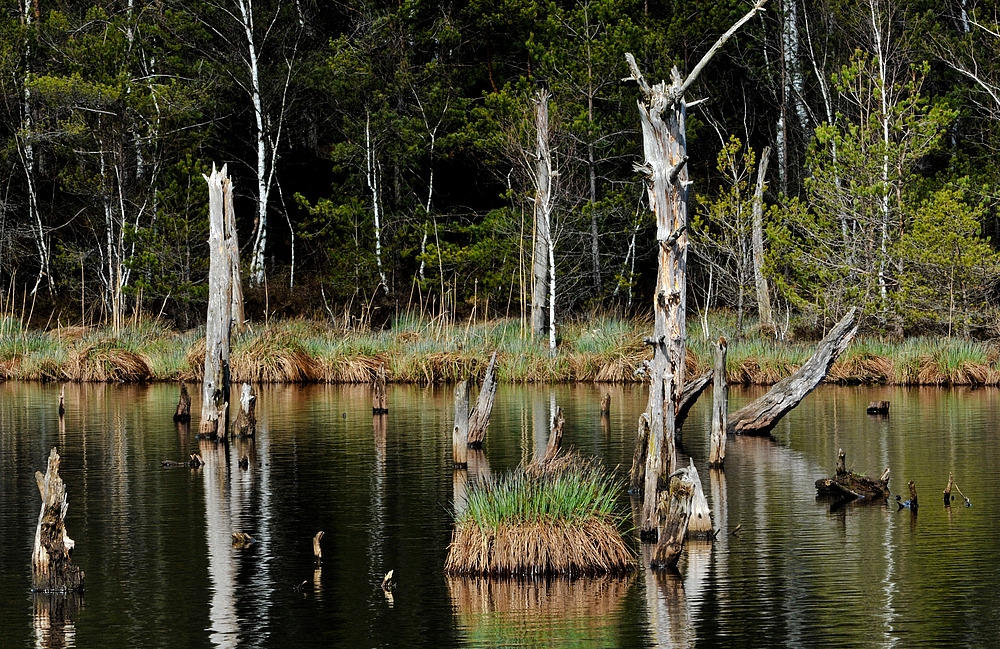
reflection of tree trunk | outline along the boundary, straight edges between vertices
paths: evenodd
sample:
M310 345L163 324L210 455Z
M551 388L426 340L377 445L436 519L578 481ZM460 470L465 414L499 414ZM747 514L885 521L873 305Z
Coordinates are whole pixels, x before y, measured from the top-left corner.
M225 445L211 440L200 440L199 451L205 463L201 470L204 483L207 551L209 578L212 585L212 594L209 608L210 640L213 645L219 647L235 647L239 634L235 595L236 583L235 557L231 539L233 525L228 494L228 476Z
M549 428L549 409L545 397L540 390L532 390L532 424L534 448L533 459L540 459L544 456L547 444Z
M653 641L654 646L678 649L695 646L696 630L691 619L683 581L680 575L674 571L655 570L645 567L644 572L645 598L650 626L655 637ZM643 545L643 563L648 567L655 546Z
M76 633L74 619L83 604L83 594L75 592L69 593L33 593L32 597L33 605L33 623L35 634L35 648L40 649L61 649L76 646L75 637Z

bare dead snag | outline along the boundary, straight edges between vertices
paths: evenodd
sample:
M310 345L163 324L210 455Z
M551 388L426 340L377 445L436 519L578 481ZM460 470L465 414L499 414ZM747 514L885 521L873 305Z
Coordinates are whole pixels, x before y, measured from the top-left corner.
M716 346L715 355L713 405L710 444L709 467L722 467L725 460L726 432L726 420L728 409L728 386L726 372L727 340L721 336Z
M953 473L949 471L949 476L947 485L943 493L944 506L949 507L952 499L951 493L953 486L954 482L953 477Z
M185 381L180 380L180 394L173 418L174 422L181 423L185 423L190 422L191 398L186 387Z
M813 355L798 371L774 385L769 392L729 416L727 428L728 432L739 434L767 434L782 416L795 407L825 378L830 368L839 356L848 346L857 330L859 309L853 306L842 319L819 344Z
M480 392L477 399L476 405L469 417L468 436L468 447L475 449L482 448L491 415L497 388L495 376L496 352L493 352L485 374Z
M643 413L639 419L637 437L629 483L629 492L635 495L642 495L645 479L645 475L646 453L648 449L650 428L648 413Z
M562 408L558 407L553 421L546 449L546 452L542 460L543 464L551 463L556 458L560 451L564 425L565 421L563 414Z
M469 405L469 389L468 382L464 380L457 385L455 393L455 415L453 431L453 466L457 468L463 468L467 466L469 419L468 415Z
M241 387L240 404L240 411L236 419L234 427L236 435L242 437L251 437L255 435L256 425L255 407L257 398L250 383L243 383Z
M210 226L209 245L210 253L208 314L206 324L206 355L203 382L203 401L199 435L212 439L225 436L228 428L228 412L230 385L230 339L232 324L233 262L230 256L232 249L228 239L237 235L226 231L228 220L224 212L232 207L232 185L225 166L218 172L213 164L212 176L204 176L209 188L209 222Z
M662 512L659 518L658 542L649 567L656 569L665 569L675 567L687 535L695 489L695 485L688 473L688 468L683 468L671 475L668 492L660 496L659 503Z
M323 531L319 531L313 538L313 549L314 555L317 565L322 564L322 557L321 540L326 533Z
M688 525L688 535L693 538L710 539L713 531L711 511L707 501L699 474L691 458L688 469L688 475L694 486L694 492L692 497L691 510Z
M373 415L380 415L388 413L386 386L385 364L381 363L375 377L373 387L373 404L372 409Z
M909 492L910 496L909 503L909 509L912 511L910 512L916 514L918 507L918 503L917 494L914 481L910 480L908 483Z
M64 483L59 475L60 457L56 448L52 448L48 458L46 474L36 471L35 476L42 502L35 534L32 556L32 590L38 592L66 592L83 590L84 572L70 562L75 543L69 536L65 526L65 518L68 508L68 500Z

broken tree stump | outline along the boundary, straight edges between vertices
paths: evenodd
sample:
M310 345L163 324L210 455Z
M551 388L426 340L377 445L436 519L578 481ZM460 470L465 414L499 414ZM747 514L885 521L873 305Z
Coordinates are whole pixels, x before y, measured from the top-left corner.
M373 404L372 409L373 415L377 415L388 414L387 396L386 389L385 364L381 363L374 379L373 390Z
M250 383L243 383L241 387L240 400L240 411L236 419L234 428L236 436L243 437L251 437L255 435L256 425L255 407L257 398Z
M727 428L728 432L739 434L767 434L782 416L795 407L825 378L830 368L839 356L849 344L857 330L859 309L853 306L847 313L818 345L815 352L798 371L775 384L768 393L752 402L729 416Z
M889 415L890 401L871 401L866 410L867 414Z
M65 384L61 388L58 400L58 414L60 418L63 418L65 414Z
M186 387L183 378L180 382L180 393L174 416L173 421L177 423L185 423L190 422L191 398Z
M560 450L565 420L562 408L558 407L554 418L552 424L545 454L542 460L542 464L546 464L552 462L558 455Z
M236 236L236 232L227 232L227 224L232 220L225 217L225 210L232 210L232 186L225 164L221 171L217 171L213 163L212 176L204 176L209 188L209 244L210 256L208 310L206 324L206 353L204 370L202 414L198 435L211 439L225 437L228 427L230 380L230 338L232 326L233 261L230 257L232 249L228 239Z
M600 410L600 414L602 417L606 417L610 415L610 409L611 397L610 393L604 393L601 400Z
M468 444L469 448L477 449L482 447L491 415L497 388L495 377L496 352L493 352L485 374L480 392L477 398L476 405L469 417Z
M688 475L694 485L694 492L692 498L691 509L688 526L688 536L692 538L705 539L711 539L713 531L711 511L707 501L699 474L694 464L693 459L689 458Z
M321 540L326 533L323 531L319 531L313 538L313 549L314 555L317 565L322 564L322 557Z
M636 495L642 495L645 477L646 452L648 448L650 428L650 419L648 413L643 413L639 419L636 444L634 454L632 468L630 472L629 485L629 493Z
M727 341L724 337L720 337L716 346L715 357L712 421L711 426L709 467L720 467L724 466L726 439L726 420L728 409L728 388L726 372Z
M456 386L455 397L455 415L453 431L453 466L457 468L463 468L467 466L469 419L468 415L469 405L469 389L468 382L463 380Z
M654 569L666 569L675 567L682 549L688 530L695 490L695 485L687 468L682 468L670 476L669 489L659 498L659 506L661 510L658 531L658 542L649 566Z
M46 474L36 471L35 476L42 502L35 534L32 556L32 590L38 592L66 592L83 590L84 572L70 562L75 543L69 536L65 527L65 518L68 508L68 500L64 483L58 473L61 460L56 448L52 448L48 458Z
M884 502L890 495L888 484L890 476L889 468L885 469L878 479L849 471L846 467L846 459L844 451L840 449L838 453L836 472L832 478L819 479L815 483L819 496L831 496L841 498L863 499L878 502Z
M954 485L953 472L949 472L949 476L947 485L943 493L944 506L949 507L952 499L951 492Z

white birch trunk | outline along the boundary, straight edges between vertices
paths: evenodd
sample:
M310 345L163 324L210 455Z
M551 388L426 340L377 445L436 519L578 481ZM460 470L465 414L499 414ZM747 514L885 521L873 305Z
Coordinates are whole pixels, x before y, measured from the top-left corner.
M770 302L768 282L762 271L764 259L763 234L763 196L766 174L770 153L770 147L765 147L762 152L758 166L758 176L753 200L752 219L753 271L757 296L758 312L761 327L773 328L773 319Z
M886 274L889 266L888 253L888 245L890 218L889 151L890 141L890 119L888 111L888 102L887 55L880 21L876 11L876 0L870 0L869 5L876 50L880 90L880 111L879 118L882 129L884 151L881 171L882 191L878 199L881 218L878 269L878 285L883 310L888 307L887 282Z
M375 242L376 263L381 285L387 294L389 291L386 276L383 270L381 244L381 212L379 178L379 169L376 161L370 133L370 112L366 117L365 137L366 155L366 173L367 183L372 196Z
M546 330L546 296L552 297L555 290L549 288L553 278L549 275L551 264L549 259L553 245L551 239L551 214L553 206L553 183L555 175L553 168L549 140L548 100L551 94L546 90L539 90L534 100L536 129L535 172L534 239L533 248L532 335L539 338ZM554 305L549 304L550 323L549 328L554 328Z

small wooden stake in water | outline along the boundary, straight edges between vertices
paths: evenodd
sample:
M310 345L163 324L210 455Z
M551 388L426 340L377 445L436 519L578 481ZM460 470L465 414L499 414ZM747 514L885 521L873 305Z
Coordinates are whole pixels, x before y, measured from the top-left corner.
M463 380L456 386L455 399L455 415L453 431L453 467L462 468L467 466L468 439L469 419L468 415L469 403L469 389L468 382Z
M386 387L385 366L383 362L380 365L374 381L373 398L373 415L388 414Z
M610 411L611 397L610 393L604 393L602 397L600 409L600 415L603 417L610 416Z

